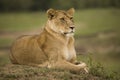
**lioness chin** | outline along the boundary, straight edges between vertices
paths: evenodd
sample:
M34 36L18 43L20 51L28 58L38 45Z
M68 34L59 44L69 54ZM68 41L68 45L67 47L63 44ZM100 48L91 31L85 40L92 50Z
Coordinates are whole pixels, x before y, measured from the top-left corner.
M75 27L73 19L73 15L75 11L73 8L72 8L67 11L61 10L57 10L51 9L47 10L48 20L43 30L39 35L35 35L31 36L31 35L26 36L22 36L17 39L13 44L11 50L10 58L12 63L17 64L29 65L34 66L42 67L53 68L63 69L73 71L79 71L83 69L85 69L87 73L86 66L86 64L84 63L75 64L77 63L76 56L76 54L74 46L74 38L73 36L75 31Z

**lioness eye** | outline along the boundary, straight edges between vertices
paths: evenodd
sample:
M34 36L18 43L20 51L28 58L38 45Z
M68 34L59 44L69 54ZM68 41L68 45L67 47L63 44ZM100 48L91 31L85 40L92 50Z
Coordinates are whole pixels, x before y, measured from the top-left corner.
M73 20L73 17L70 17L70 20Z
M66 20L64 18L60 18L61 22L62 21Z

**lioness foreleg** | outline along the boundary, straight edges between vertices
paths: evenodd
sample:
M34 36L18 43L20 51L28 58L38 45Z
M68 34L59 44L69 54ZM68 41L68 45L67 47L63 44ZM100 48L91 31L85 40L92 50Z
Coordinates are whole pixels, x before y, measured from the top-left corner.
M86 64L85 63L83 64L76 65L64 60L60 60L60 61L55 62L57 63L51 64L50 68L54 68L59 69L68 70L78 72L81 70L84 70L82 69L86 68Z

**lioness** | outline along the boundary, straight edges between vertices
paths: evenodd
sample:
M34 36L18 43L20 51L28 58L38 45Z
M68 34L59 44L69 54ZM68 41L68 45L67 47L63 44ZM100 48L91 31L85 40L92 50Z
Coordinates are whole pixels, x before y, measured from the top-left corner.
M47 10L48 20L42 32L38 35L29 35L20 37L14 42L12 47L11 50L10 58L12 63L17 64L29 65L41 67L54 68L69 70L74 71L79 71L86 68L86 64L84 63L75 64L77 63L76 56L76 54L74 46L74 38L73 36L75 31L75 27L73 19L73 15L75 11L74 8L72 8L67 11L60 10L56 10L52 9Z

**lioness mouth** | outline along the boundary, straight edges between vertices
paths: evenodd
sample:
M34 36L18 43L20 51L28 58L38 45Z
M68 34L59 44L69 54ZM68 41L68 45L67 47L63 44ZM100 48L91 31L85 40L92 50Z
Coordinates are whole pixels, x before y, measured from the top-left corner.
M75 32L72 31L70 32L66 32L63 34L71 34Z

